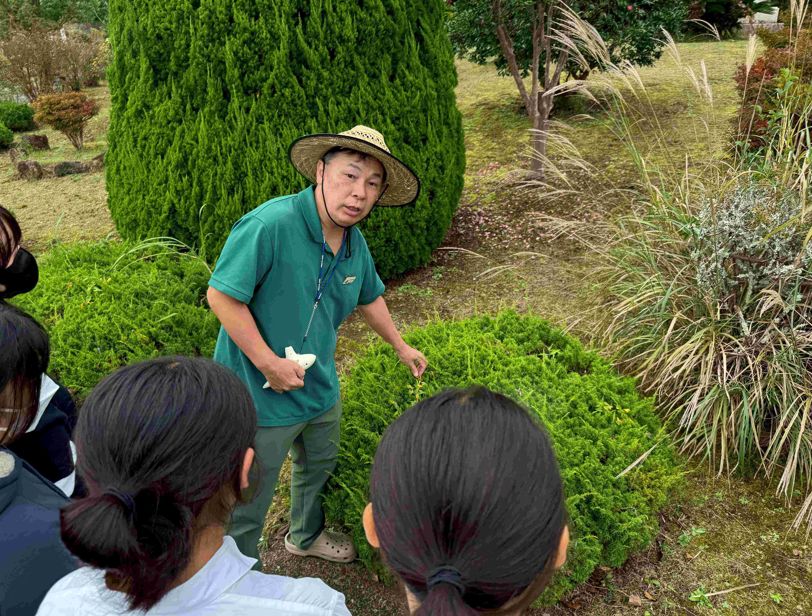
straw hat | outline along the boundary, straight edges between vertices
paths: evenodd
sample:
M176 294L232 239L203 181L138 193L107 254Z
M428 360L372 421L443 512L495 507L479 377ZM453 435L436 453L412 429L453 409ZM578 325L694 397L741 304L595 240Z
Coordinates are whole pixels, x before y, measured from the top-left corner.
M416 174L406 165L391 154L380 132L362 125L358 125L349 130L336 134L329 133L308 135L295 140L290 147L289 154L292 164L309 180L315 184L317 163L331 148L340 147L355 150L372 156L382 164L386 171L387 187L378 204L382 206L400 206L413 204L420 192L420 182Z

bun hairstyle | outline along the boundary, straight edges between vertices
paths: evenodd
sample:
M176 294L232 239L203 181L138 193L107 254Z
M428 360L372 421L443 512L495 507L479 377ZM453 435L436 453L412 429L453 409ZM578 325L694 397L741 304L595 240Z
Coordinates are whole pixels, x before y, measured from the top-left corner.
M561 477L547 433L525 410L507 397L479 387L466 390L449 390L421 402L404 412L386 431L377 450L372 469L370 491L374 522L383 558L421 604L417 613L433 616L488 613L517 613L527 608L547 586L554 571L560 540L567 521Z
M40 324L31 316L15 307L0 301L0 444L8 444L18 436L26 431L35 417L38 407L41 379L48 367L50 354L49 337Z
M125 367L104 379L92 392L81 409L75 435L79 455L78 472L87 481L89 496L64 508L61 517L63 543L83 562L107 572L107 584L126 593L131 609L149 610L162 598L189 563L196 532L209 524L225 524L240 495L240 476L245 452L252 446L256 431L256 415L249 392L230 370L203 358L176 357L155 359Z

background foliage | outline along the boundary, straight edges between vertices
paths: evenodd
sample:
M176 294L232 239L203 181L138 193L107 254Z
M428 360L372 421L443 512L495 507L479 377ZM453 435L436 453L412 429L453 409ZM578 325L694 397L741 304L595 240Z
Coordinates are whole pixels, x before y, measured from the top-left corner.
M361 123L382 131L392 151L418 172L424 190L414 209L377 208L362 227L381 275L389 277L426 262L446 233L462 189L464 146L460 116L455 106L456 73L445 27L445 6L442 0L380 0L362 5L348 0L264 0L257 2L217 0L193 8L183 0L150 3L115 0L111 5L110 30L114 59L110 72L112 102L107 173L110 209L119 232L128 239L168 235L198 247L210 262L216 257L233 223L243 214L275 196L299 190L306 184L287 160L287 149L294 138L309 133L344 130Z
M676 36L682 29L690 2L686 0L653 0L629 1L603 0L596 2L574 0L566 3L572 10L596 29L605 42L612 61L616 63L624 60L643 65L651 64L660 56L662 44L661 30L665 29ZM451 10L449 24L451 39L457 54L479 64L495 61L500 72L507 73L507 66L498 41L492 14L493 0L455 0ZM502 2L504 14L508 16L505 26L513 41L517 62L525 73L529 71L532 54L532 17L538 0L506 0ZM591 57L592 68L599 68L599 59ZM578 68L573 64L571 70Z

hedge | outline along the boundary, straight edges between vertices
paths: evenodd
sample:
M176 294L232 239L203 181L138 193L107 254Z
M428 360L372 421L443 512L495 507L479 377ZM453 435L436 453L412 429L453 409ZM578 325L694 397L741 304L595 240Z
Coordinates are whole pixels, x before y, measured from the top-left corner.
M379 208L361 225L381 276L387 278L427 262L446 234L461 193L465 163L461 117L455 106L456 73L445 21L446 7L444 0L377 0L369 4L348 0L261 0L254 2L215 0L203 3L180 0L135 3L128 0L110 0L110 27L113 61L108 74L112 100L106 169L110 211L120 235L132 239L169 235L194 246L213 263L237 218L271 198L298 191L307 184L288 161L287 150L292 141L303 134L346 130L360 123L382 131L391 150L419 173L424 190L415 208Z
M39 259L40 281L34 291L14 299L14 303L38 319L50 334L52 352L49 372L72 391L81 402L103 376L126 364L157 356L178 354L212 356L220 324L204 302L209 270L201 260L157 244L143 249L127 243L103 241L55 247Z
M363 564L385 578L389 576L365 540L359 518L368 497L368 481L373 456L384 429L401 413L415 402L448 387L463 387L478 383L512 397L534 412L549 429L563 474L573 537L567 565L541 599L551 603L588 578L598 566L620 567L631 554L648 546L658 531L658 513L681 480L681 472L673 450L655 414L652 399L639 396L632 379L621 377L605 360L539 318L506 311L494 317L480 317L458 322L436 322L407 334L407 342L425 353L431 363L422 381L415 381L388 346L375 344L359 358L342 382L343 404L342 441L338 466L324 502L328 519L351 530ZM617 476L657 442L657 446L644 461L622 477Z

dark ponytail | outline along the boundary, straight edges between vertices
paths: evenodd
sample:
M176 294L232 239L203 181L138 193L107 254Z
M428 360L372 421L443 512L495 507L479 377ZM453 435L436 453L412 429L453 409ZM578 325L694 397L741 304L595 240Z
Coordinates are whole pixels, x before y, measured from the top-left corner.
M520 612L528 607L547 586L553 573L566 518L562 482L549 438L543 428L524 409L506 397L478 387L467 390L449 390L421 402L405 412L386 431L376 453L371 476L370 493L375 526L383 558L421 604L416 613L435 616L467 614Z
M131 609L149 610L164 596L190 562L196 532L207 524L224 524L240 494L240 473L245 452L252 445L256 430L256 416L249 392L232 372L206 359L177 357L156 359L126 367L103 380L92 392L82 409L77 426L78 470L88 483L89 496L66 507L62 512L62 535L65 545L83 562L106 571L108 585L127 594Z

